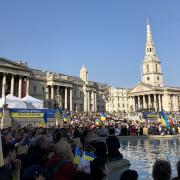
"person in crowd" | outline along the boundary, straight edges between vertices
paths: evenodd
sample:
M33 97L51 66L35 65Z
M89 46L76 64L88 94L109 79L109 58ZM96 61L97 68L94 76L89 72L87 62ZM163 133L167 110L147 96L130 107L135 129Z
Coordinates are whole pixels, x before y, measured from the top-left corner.
M35 143L36 144L33 148L31 153L30 154L28 160L29 158L29 165L41 165L39 166L44 167L45 158L47 150L47 149L49 142L48 138L44 135L39 135L36 140Z
M169 161L163 160L156 160L153 166L152 174L153 180L170 180L171 178L171 165Z
M120 180L137 180L138 179L138 175L137 171L129 169L125 170L122 174L121 173Z
M90 153L94 155L94 154L96 150L92 145L86 145L84 149L83 155L80 159L80 162L77 167L77 170L85 173L90 173L90 161L92 160L86 160L85 157L86 156L85 153L86 152Z
M106 142L108 150L108 157L110 161L119 160L123 159L123 155L119 152L120 144L119 140L115 135L115 130L112 128L110 128L109 131L109 136L106 140Z
M105 143L100 141L96 142L91 142L90 144L95 147L95 155L98 157L96 158L101 158L105 159L106 162L107 160L107 147Z
M23 177L22 175L22 180L44 180L46 179L46 175L45 171L43 171L42 167L38 165L31 165L33 166L29 166L24 172Z
M57 180L70 180L76 173L76 169L74 165L73 164L74 154L73 156L72 150L70 145L65 139L61 139L57 144L56 142L55 149L56 147L55 153L46 163L46 168L48 172L49 176L50 179Z
M14 145L7 143L9 144L3 144L2 147L3 154L4 160L4 166L0 168L0 179L5 180L12 180L12 179L16 180L20 180L20 174L21 162L20 160L16 158L16 150L14 146Z
M121 127L117 125L115 127L115 135L118 136L121 134Z
M176 165L177 173L177 177L172 178L172 180L180 180L180 160L179 160Z
M92 174L93 180L102 180L106 175L107 177L108 172L106 164L106 161L102 158L97 158L93 160L90 164L91 176Z
M104 124L103 126L99 128L99 136L104 137L106 137L108 135L108 131L106 127L105 126Z

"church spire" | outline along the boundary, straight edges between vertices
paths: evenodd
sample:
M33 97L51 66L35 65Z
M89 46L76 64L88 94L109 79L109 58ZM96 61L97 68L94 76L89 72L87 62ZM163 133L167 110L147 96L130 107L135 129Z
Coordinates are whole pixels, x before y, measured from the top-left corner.
M146 55L155 55L155 46L153 42L152 37L150 25L147 17L147 27L146 42L146 47L145 51Z
M155 46L153 42L150 25L148 19L147 20L147 26L146 24L147 29L146 40L145 51L145 55L144 60L142 66L142 82L146 84L150 84L154 86L164 87L163 79L163 75L161 71L161 64L156 54L155 50Z

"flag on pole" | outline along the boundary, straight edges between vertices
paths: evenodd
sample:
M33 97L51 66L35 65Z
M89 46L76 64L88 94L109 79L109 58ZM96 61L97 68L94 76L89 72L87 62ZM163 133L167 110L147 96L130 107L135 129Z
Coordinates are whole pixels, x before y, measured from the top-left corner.
M163 125L168 128L170 127L169 121L166 114L164 114L166 113L162 111L161 113L160 111L160 118Z
M74 164L79 164L80 162L80 156L81 152L80 147L76 147L75 151Z

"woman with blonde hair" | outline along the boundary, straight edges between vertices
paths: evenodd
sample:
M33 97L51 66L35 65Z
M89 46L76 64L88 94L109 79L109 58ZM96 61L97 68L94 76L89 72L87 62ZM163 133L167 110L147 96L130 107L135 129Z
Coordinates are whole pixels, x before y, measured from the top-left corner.
M71 146L65 139L61 139L57 144L56 142L55 149L55 153L47 162L46 166L49 173L49 178L55 180L60 180L58 179L65 180L70 180L76 172L76 169L73 163L74 156L72 152Z

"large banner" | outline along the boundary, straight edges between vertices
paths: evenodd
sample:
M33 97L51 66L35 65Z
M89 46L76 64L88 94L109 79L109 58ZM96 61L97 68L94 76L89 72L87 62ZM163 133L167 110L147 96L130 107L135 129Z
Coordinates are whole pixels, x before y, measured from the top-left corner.
M159 113L151 112L143 112L143 118L145 119L149 118L147 119L158 119L159 115Z
M44 118L44 114L46 118L46 119L51 118L55 118L55 114L61 110L58 109L10 109L10 117L13 118L22 118L20 119L25 118Z

